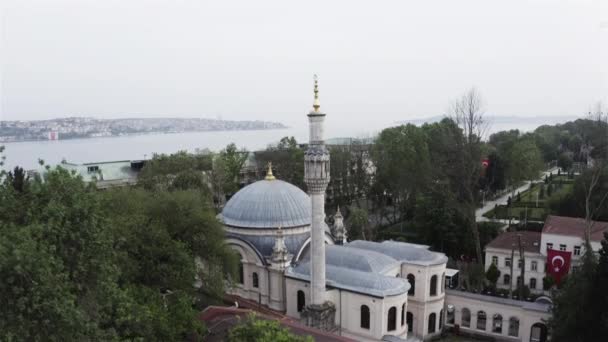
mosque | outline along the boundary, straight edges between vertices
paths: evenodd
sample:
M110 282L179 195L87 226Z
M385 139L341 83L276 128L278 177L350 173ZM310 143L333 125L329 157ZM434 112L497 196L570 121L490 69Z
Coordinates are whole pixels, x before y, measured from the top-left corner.
M329 181L330 160L328 151L324 144L323 125L325 114L320 111L317 80L315 80L313 109L308 113L310 140L304 157L305 177L308 194L297 187L274 177L270 165L266 178L243 188L232 197L218 216L225 229L228 243L240 256L239 273L236 286L231 290L231 294L249 299L298 319L310 326L339 333L357 340L406 340L408 336L426 339L440 333L444 319L444 306L447 257L443 254L429 251L427 246L391 241L378 242L362 241L347 242L347 233L340 210L335 213L333 228L327 225L325 219L325 191Z

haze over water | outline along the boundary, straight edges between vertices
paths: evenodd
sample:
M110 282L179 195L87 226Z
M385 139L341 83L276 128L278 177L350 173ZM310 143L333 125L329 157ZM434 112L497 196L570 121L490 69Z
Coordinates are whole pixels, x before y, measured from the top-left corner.
M5 169L11 169L17 166L23 167L27 170L39 168L38 159L43 159L47 165L56 165L64 159L69 162L76 163L148 159L155 153L173 153L183 150L194 152L198 149L208 149L212 151L219 151L231 142L235 143L239 147L252 151L264 149L270 144L276 144L283 136L294 136L298 142L305 143L308 139L308 130L306 119L302 119L302 125L286 129L268 130L200 132L136 135L116 137L93 138L52 141L40 141L9 143L5 143ZM328 114L327 118L328 124L326 132L326 138L348 137L370 137L375 135L383 128L395 125L390 123L370 122L369 127L358 127L347 122L342 123L338 122ZM568 121L562 117L560 121L555 118L530 118L508 122L494 123L490 125L488 134L509 129L518 129L522 131L530 131L543 124L552 124Z

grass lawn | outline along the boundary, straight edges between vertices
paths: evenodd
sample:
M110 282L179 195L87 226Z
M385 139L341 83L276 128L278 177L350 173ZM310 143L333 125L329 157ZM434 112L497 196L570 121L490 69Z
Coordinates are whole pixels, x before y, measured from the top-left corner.
M486 217L492 219L506 219L513 218L519 220L524 218L526 214L526 207L512 207L508 209L506 205L502 205L497 207L497 209L493 209L483 215ZM528 220L537 221L543 221L546 216L546 209L542 207L535 208L530 206L527 210L527 216Z

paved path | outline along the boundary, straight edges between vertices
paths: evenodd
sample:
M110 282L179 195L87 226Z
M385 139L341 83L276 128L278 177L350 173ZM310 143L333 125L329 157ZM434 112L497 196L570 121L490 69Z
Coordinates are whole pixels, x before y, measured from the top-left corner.
M526 181L523 185L517 188L514 192L512 191L508 193L503 196L491 201L487 201L483 207L476 210L476 222L497 221L504 221L508 224L508 220L490 220L482 215L486 213L491 210L497 205L506 205L509 196L513 193L522 192L528 189L530 185L530 181ZM542 176L536 181L543 181L546 176L550 174L556 174L558 169L556 167L542 173Z

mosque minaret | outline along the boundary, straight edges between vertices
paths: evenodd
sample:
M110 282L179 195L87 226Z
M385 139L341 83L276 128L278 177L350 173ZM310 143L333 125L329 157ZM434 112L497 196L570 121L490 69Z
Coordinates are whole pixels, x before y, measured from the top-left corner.
M311 228L311 304L320 305L326 301L325 294L326 290L325 243L325 192L330 179L330 156L328 151L324 144L323 135L323 126L325 114L320 111L320 103L318 95L318 81L315 75L313 108L308 115L309 121L310 135L308 148L305 153L304 161L305 167L305 180L311 200L312 213Z

